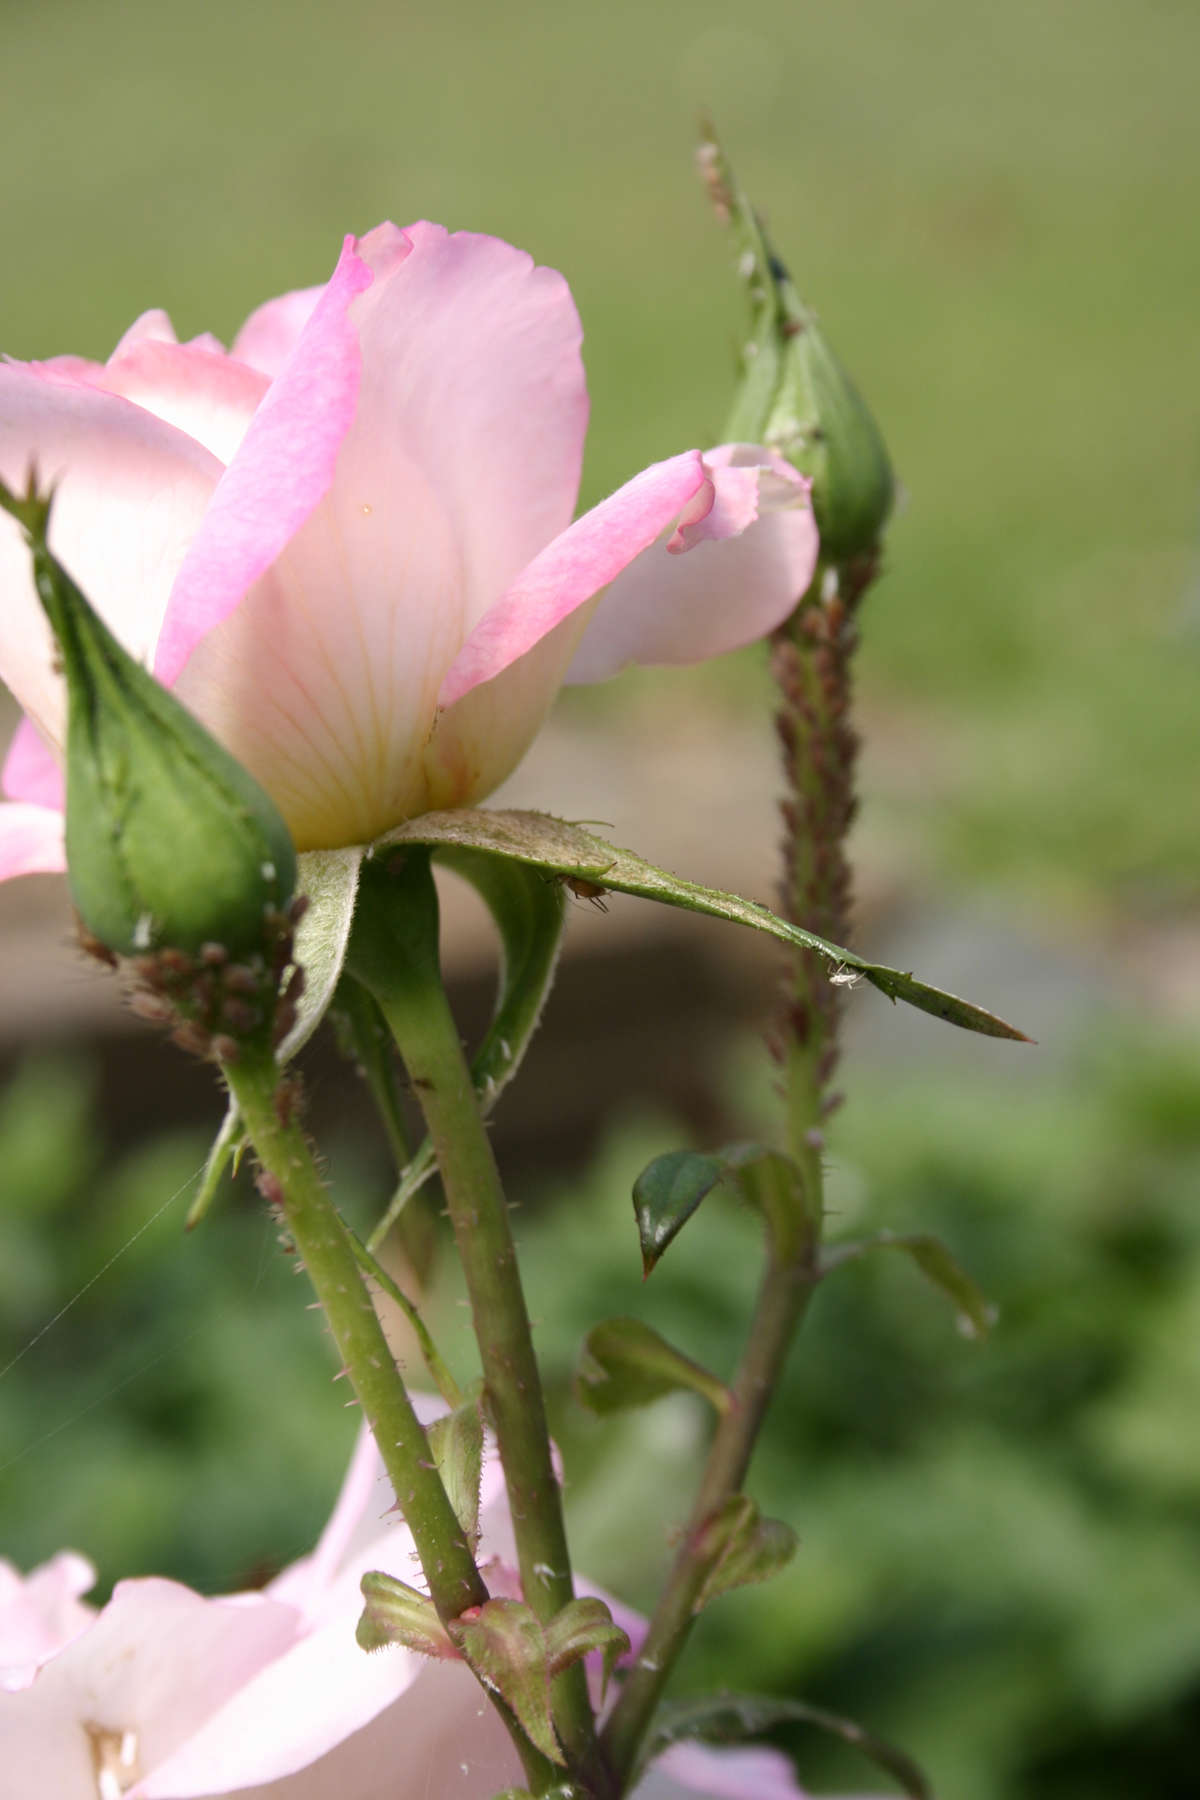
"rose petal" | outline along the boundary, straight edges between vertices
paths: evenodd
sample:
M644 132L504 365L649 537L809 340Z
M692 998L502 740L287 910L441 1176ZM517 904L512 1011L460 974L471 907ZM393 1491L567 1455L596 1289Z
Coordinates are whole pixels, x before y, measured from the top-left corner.
M64 814L54 809L21 802L0 803L0 881L27 874L65 872Z
M438 704L448 707L516 661L606 585L680 517L707 487L708 477L699 452L689 451L645 470L566 529L530 563L475 627L442 683Z
M338 265L285 368L267 392L233 460L223 474L176 581L157 646L154 671L171 686L198 642L230 613L310 515L331 484L338 452L355 413L360 367L357 336L348 316L349 303L371 283L371 272L347 238Z
M50 531L51 546L116 634L135 655L146 657L156 638L170 589L222 472L219 462L200 444L121 397L19 365L0 365L0 475L13 489L23 489L33 462L41 481L55 483L56 496ZM0 591L4 598L3 628L0 632L0 677L53 744L62 742L65 704L63 681L55 671L52 638L33 587L29 549L15 520L0 516Z
M575 506L587 419L587 397L580 352L582 330L565 278L502 241L421 222L402 233L412 252L372 289L358 308L363 348L362 414L357 428L375 440L398 434L438 498L462 558L468 630L536 554L567 526ZM393 554L402 555L420 519L394 514ZM382 226L362 240L361 251L370 258L391 241L396 228ZM408 604L429 609L438 602L426 594Z
M0 1559L0 1689L15 1691L30 1684L41 1666L89 1626L94 1616L93 1609L79 1603L96 1581L95 1570L86 1559L72 1552L62 1552L24 1577L10 1564Z
M116 1734L134 1732L139 1767L153 1770L262 1667L280 1655L295 1636L296 1618L292 1609L252 1595L208 1601L173 1582L151 1578L118 1584L108 1605L95 1621L40 1670L32 1685L18 1693L0 1693L0 1741L4 1747L4 1796L55 1796L57 1800L94 1795L96 1778L88 1725Z
M273 379L280 373L294 350L324 290L317 286L288 293L265 303L250 314L234 341L230 355Z
M269 385L267 377L211 346L197 344L177 345L148 337L116 353L94 383L123 396L199 441L225 465L231 461Z
M789 615L813 578L819 543L804 481L789 466L752 447L727 446L704 457L714 487L713 506L701 520L681 526L672 542L657 542L615 577L594 611L567 674L568 682L605 680L633 662L659 664L695 662L763 638ZM694 545L686 556L670 552Z
M635 1800L684 1800L690 1795L702 1795L705 1800L806 1800L805 1792L797 1784L789 1757L771 1748L714 1748L687 1741L673 1746L654 1762L645 1784L637 1788Z
M0 789L8 799L28 802L60 812L65 809L65 782L61 766L29 718L25 717L19 723L9 748L0 777Z

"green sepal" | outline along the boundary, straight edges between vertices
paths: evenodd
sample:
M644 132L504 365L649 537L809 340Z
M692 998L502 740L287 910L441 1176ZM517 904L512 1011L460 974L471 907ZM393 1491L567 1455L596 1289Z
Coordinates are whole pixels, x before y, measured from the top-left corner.
M752 331L744 354L740 392L723 434L723 441L760 443L779 452L813 483L811 497L825 563L840 564L875 551L894 501L894 479L886 447L871 412L825 338L814 312L804 304L714 135L706 131L700 154L701 166L719 214L730 224L736 245L738 272L747 285Z
M539 1023L559 959L566 921L562 886L523 862L500 857L485 850L449 845L437 849L434 860L474 886L488 908L501 938L501 970L495 1012L471 1062L472 1081L482 1113L487 1116L517 1072ZM422 1185L436 1172L433 1145L427 1136L404 1169L387 1211L370 1237L373 1245L380 1242Z
M469 1544L473 1546L478 1542L484 1432L480 1406L478 1398L469 1400L435 1421L427 1430L431 1451L454 1510Z
M297 1004L296 1021L279 1046L277 1057L282 1064L293 1058L314 1033L332 1001L344 964L356 900L360 870L366 851L359 845L339 849L305 852L298 857L298 890L307 898L308 905L296 929L294 957L305 973L304 989Z
M777 917L765 906L732 894L688 882L654 866L632 852L616 848L580 826L535 811L460 809L427 814L402 824L380 841L375 850L411 845L470 848L567 877L736 923L768 934L793 947L813 950L831 964L834 975L856 972L887 995L958 1026L990 1036L1029 1041L1025 1034L984 1009L916 980L911 974L879 965Z
M502 1696L532 1743L551 1762L561 1767L565 1760L554 1729L551 1706L549 1657L543 1628L530 1606L522 1601L498 1597L448 1623L450 1638L487 1689Z
M730 1391L722 1381L669 1344L657 1331L634 1317L616 1317L595 1325L585 1339L576 1374L575 1389L578 1400L592 1412L603 1414L647 1405L673 1391L688 1390L699 1393L722 1415L733 1405Z
M602 1698L617 1662L621 1656L629 1653L631 1646L627 1633L616 1624L606 1603L597 1596L581 1596L570 1602L543 1627L551 1679L590 1653L599 1652L602 1656Z
M931 1234L899 1234L883 1231L865 1240L831 1246L821 1257L821 1275L831 1273L835 1268L880 1249L896 1250L908 1256L926 1278L950 1300L956 1311L956 1323L963 1336L976 1340L986 1338L998 1314L973 1278L965 1271L944 1243Z
M264 788L117 641L47 545L51 498L37 492L33 474L23 499L0 483L0 504L22 524L31 547L36 590L57 641L67 687L66 848L71 896L87 932L117 954L131 956L163 949L196 953L207 945L219 945L235 961L270 949L269 918L286 910L296 889L296 857L286 825Z
M893 1777L909 1800L933 1800L933 1791L922 1771L904 1752L864 1730L858 1723L799 1701L768 1696L725 1694L703 1698L668 1702L660 1708L640 1754L637 1774L675 1743L695 1741L724 1746L758 1738L779 1727L800 1724L813 1725L842 1739Z
M717 1596L738 1587L760 1583L779 1573L794 1556L798 1541L795 1532L783 1521L762 1517L754 1501L744 1494L732 1495L702 1526L693 1543L697 1560L708 1565L692 1610L698 1613Z
M413 1587L382 1572L375 1571L364 1574L360 1585L365 1604L356 1629L356 1641L362 1649L371 1652L395 1644L429 1657L445 1659L455 1656L454 1646L439 1618L432 1601Z
M190 1231L206 1217L227 1169L236 1174L240 1160L248 1144L248 1138L236 1102L230 1097L222 1123L207 1157L198 1188L185 1219L185 1230Z

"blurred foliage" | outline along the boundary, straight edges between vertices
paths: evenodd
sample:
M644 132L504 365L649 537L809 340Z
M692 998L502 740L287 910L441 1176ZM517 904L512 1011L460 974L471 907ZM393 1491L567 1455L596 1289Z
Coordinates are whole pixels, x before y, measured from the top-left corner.
M311 1547L349 1452L354 1427L343 1392L330 1386L333 1353L270 1223L251 1193L220 1207L202 1229L185 1238L182 1221L208 1146L194 1134L163 1132L107 1167L86 1061L30 1060L0 1098L0 1364L0 1553L25 1568L71 1543L98 1565L101 1596L119 1576L166 1573L210 1592L256 1583Z
M1191 1793L1200 1724L1200 1292L1200 1047L1113 1022L1043 1087L983 1097L975 1080L867 1074L834 1134L829 1195L833 1239L880 1227L937 1230L1000 1309L991 1341L972 1345L955 1333L952 1311L902 1259L882 1255L837 1272L821 1291L795 1355L749 1485L763 1511L799 1529L800 1555L776 1582L724 1598L702 1620L681 1673L680 1692L728 1683L794 1694L861 1719L921 1756L944 1794L991 1800L1168 1800ZM101 1175L85 1067L31 1062L0 1113L0 1166L6 1169L0 1297L8 1355L26 1352L1 1380L0 1542L25 1565L70 1542L98 1559L103 1577L155 1569L211 1590L262 1577L309 1545L331 1502L352 1430L322 1334L252 1193L236 1189L188 1241L178 1229L202 1145L167 1135ZM671 1121L646 1117L620 1126L587 1173L529 1194L516 1219L567 1474L570 1522L580 1565L635 1603L649 1604L708 1430L703 1402L682 1394L620 1419L594 1420L570 1398L570 1376L587 1326L614 1313L641 1317L722 1377L731 1372L758 1274L759 1226L731 1200L712 1196L643 1285L630 1190L645 1161L679 1137ZM820 1790L862 1780L846 1754L807 1734L797 1744L807 1778ZM473 1363L449 1261L437 1329L461 1376ZM333 1157L361 1214L370 1191L357 1146ZM765 1111L760 1074L737 1097L752 1129ZM72 1309L31 1341L75 1293Z

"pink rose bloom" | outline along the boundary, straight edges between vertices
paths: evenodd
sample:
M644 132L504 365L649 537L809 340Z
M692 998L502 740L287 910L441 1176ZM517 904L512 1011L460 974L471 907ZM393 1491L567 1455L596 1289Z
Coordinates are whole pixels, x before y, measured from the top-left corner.
M313 1555L287 1569L263 1592L206 1599L175 1582L152 1578L123 1581L98 1614L79 1602L94 1576L83 1558L64 1554L23 1580L0 1563L0 1800L184 1800L230 1794L245 1800L487 1800L522 1777L504 1728L464 1663L427 1660L396 1646L367 1656L355 1643L362 1574L377 1568L412 1583L421 1580L411 1534L389 1509L390 1491L372 1438L363 1430L336 1508ZM638 1788L638 1800L805 1800L783 1755L767 1749L714 1750L681 1743L659 1759ZM480 1555L495 1591L514 1591L510 1526L495 1458L485 1464Z
M812 577L817 541L805 483L775 455L743 445L687 452L650 467L573 524L587 414L578 318L564 278L500 241L423 223L348 239L328 285L271 300L249 317L229 351L209 335L180 344L163 312L144 313L103 366L74 357L0 367L0 477L21 487L31 460L58 489L51 545L114 630L255 774L277 802L301 851L369 843L407 817L484 798L520 761L564 679L599 680L632 661L693 661L762 637L788 614ZM61 776L65 694L17 525L0 517L0 674L27 714L5 762L0 820L0 877L62 867Z

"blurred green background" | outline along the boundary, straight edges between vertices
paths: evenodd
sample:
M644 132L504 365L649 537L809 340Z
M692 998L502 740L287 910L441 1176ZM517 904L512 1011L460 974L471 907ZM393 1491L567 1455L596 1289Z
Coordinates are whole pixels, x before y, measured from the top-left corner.
M860 692L867 744L858 850L873 946L1030 1023L1043 1045L1015 1070L1008 1052L896 1035L892 1019L859 1007L831 1160L840 1223L939 1228L1002 1308L991 1346L962 1345L936 1299L903 1267L849 1271L821 1297L753 1482L760 1500L801 1529L801 1556L779 1583L729 1600L705 1621L681 1681L774 1686L859 1715L928 1762L945 1800L1169 1800L1193 1794L1200 1747L1200 959L1195 752L1200 673L1200 419L1196 298L1200 285L1200 10L1188 0L761 4L739 22L709 0L643 5L259 6L44 2L3 8L0 345L11 355L106 354L139 310L165 305L183 336L210 328L226 338L265 295L325 277L345 231L422 216L507 237L568 274L584 320L593 409L584 502L656 457L717 438L729 403L741 299L689 159L697 112L709 108L796 277L880 418L906 495L865 623ZM88 1056L42 1056L32 1042L0 1113L0 1363L21 1357L0 1379L0 1545L25 1565L70 1542L94 1556L105 1580L156 1569L216 1590L255 1577L305 1548L323 1514L352 1429L302 1293L248 1194L185 1243L177 1229L204 1142L168 1122L116 1155ZM589 1424L568 1402L565 1379L582 1329L601 1312L641 1310L706 1360L728 1367L755 1261L748 1221L703 1216L643 1295L629 1238L627 1188L648 1155L707 1129L649 1090L583 1170L522 1173L533 1303L554 1377L582 1564L635 1601L651 1594L671 1487L696 1457L699 1421L668 1403L621 1426ZM701 671L566 697L562 716L594 741L702 715L716 753L766 725L762 660L753 652ZM770 1129L769 1079L748 1039L718 1060L722 1123ZM330 1150L353 1207L366 1208L382 1169L353 1142ZM800 1765L815 1788L861 1784L862 1772L806 1737ZM588 1021L564 1007L544 1028L566 1058ZM634 1565L620 1533L643 1510ZM29 1342L94 1277L62 1323Z

